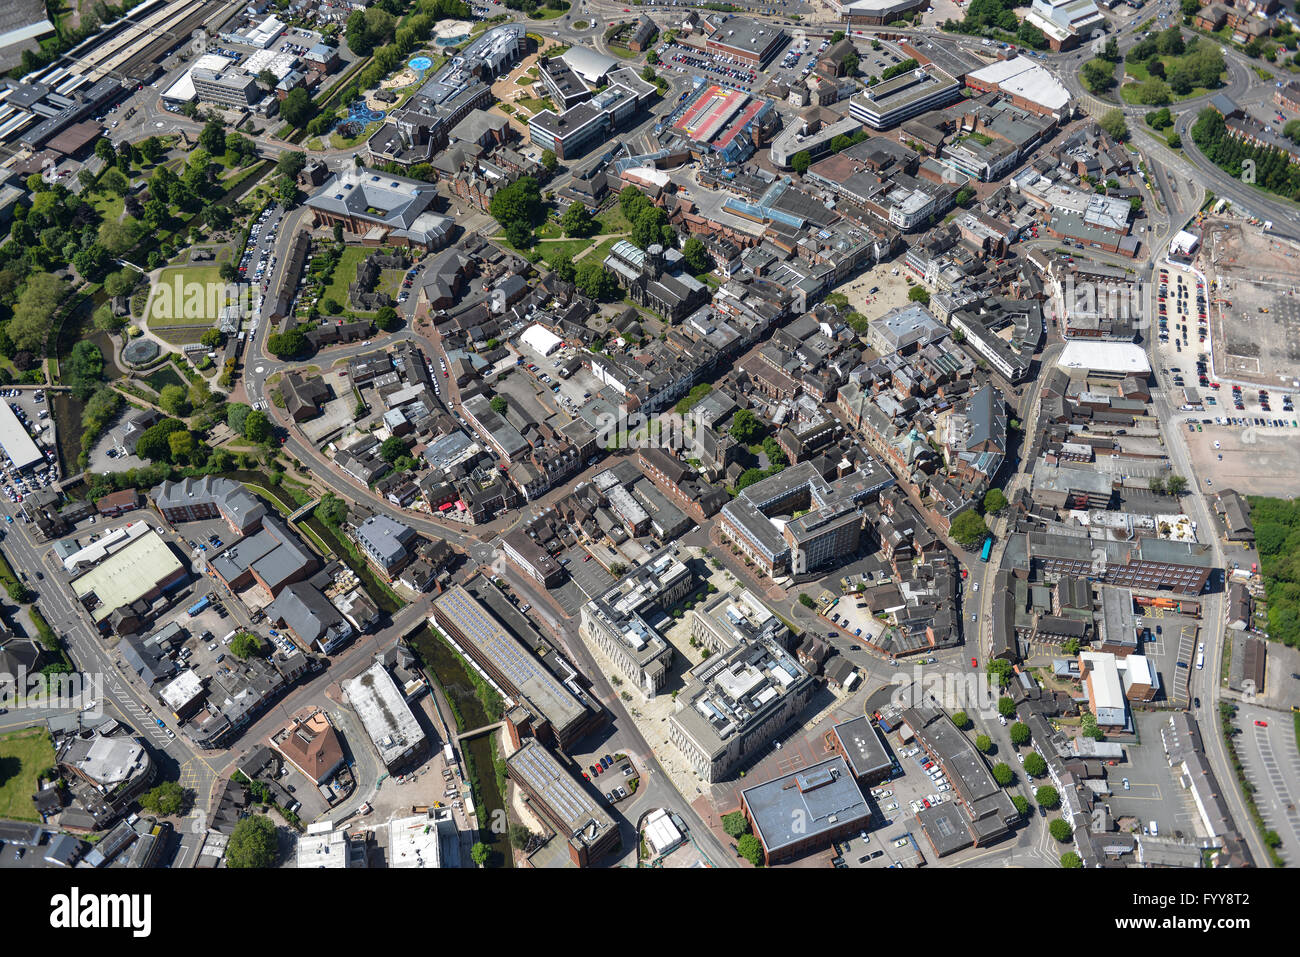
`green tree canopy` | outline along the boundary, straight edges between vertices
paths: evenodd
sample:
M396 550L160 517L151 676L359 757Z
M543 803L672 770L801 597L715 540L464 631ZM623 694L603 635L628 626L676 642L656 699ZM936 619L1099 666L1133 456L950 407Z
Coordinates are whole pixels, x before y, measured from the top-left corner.
M240 819L233 829L226 850L226 863L229 868L253 868L264 869L274 867L278 860L278 852L275 824L263 814L255 814Z
M968 509L958 514L951 523L950 533L955 541L964 546L970 547L982 541L988 534L988 529L983 518L973 510Z
M159 784L141 796L139 801L142 808L165 817L169 817L177 815L183 807L185 794L184 790L177 782L166 781Z
M750 825L742 812L737 811L729 814L723 815L721 820L725 833L734 838L738 838L746 834L750 833Z
M1060 842L1064 842L1070 840L1072 833L1072 829L1069 823L1061 818L1054 818L1049 825L1049 832L1053 838Z
M1035 800L1037 804L1050 810L1058 806L1060 802L1059 792L1052 785L1045 785L1038 788L1035 792Z
M986 733L977 735L975 743L978 750L982 753L989 753L992 748L992 740Z
M736 845L738 853L756 867L762 866L764 858L762 846L759 840L752 834L744 834L737 839Z
M1001 787L1009 787L1015 778L1015 775L1010 766L1005 763L999 762L993 766L992 773L995 780Z
M1026 754L1023 766L1027 775L1034 777L1040 777L1047 773L1048 768L1046 760L1037 752L1031 752Z
M1009 734L1012 744L1018 747L1028 743L1031 737L1031 732L1029 726L1022 722L1017 721L1012 724L1009 729Z

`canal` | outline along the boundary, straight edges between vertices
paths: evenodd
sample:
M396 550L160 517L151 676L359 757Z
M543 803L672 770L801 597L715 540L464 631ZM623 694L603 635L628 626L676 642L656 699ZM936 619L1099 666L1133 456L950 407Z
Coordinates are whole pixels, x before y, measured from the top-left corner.
M507 828L493 824L507 820L504 797L495 773L493 732L462 740L460 748L466 777L470 784L480 826L480 839L489 849L488 867L513 868L513 857ZM427 628L411 636L410 643L427 675L438 684L452 709L458 731L462 732L483 726L498 720L489 714L460 658L432 628Z

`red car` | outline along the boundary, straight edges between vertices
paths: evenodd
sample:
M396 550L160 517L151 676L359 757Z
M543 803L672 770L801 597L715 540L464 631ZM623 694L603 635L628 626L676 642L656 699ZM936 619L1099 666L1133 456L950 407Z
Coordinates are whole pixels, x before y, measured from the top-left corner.
M583 558L584 563L591 560L592 556L589 554Z
M976 658L972 656L971 661L971 667L976 668L978 667Z
M1268 726L1268 722L1261 720L1257 720L1253 723L1258 727L1262 727L1267 728Z

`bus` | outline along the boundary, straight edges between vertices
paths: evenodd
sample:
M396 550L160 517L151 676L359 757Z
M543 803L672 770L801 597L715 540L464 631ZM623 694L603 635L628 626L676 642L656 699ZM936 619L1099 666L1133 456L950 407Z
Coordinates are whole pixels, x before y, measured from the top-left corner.
M982 562L988 562L990 557L993 541L991 535L984 540L980 558Z
M205 609L210 603L210 597L205 595L191 606L188 610L188 616L194 617Z

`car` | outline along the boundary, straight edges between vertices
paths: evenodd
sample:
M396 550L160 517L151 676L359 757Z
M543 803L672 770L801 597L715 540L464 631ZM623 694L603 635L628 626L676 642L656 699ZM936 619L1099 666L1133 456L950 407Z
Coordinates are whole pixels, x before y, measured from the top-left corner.
M1264 728L1268 728L1268 722L1263 720L1255 720L1254 722L1255 726Z
M978 666L977 662L977 658L973 657L970 660L972 668L977 668Z
M601 760L601 764L602 768L608 768L613 762L611 756L607 754Z
M1130 790L1130 780L1126 777L1122 779L1123 790Z

